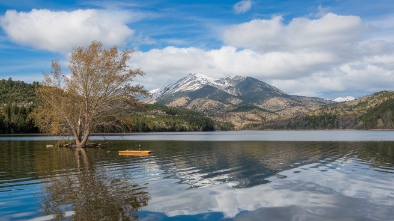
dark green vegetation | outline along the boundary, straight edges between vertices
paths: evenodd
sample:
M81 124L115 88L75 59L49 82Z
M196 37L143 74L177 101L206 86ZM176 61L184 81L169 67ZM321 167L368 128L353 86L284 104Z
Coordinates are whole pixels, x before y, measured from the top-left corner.
M260 128L261 129L340 129L394 129L394 92L390 91L382 91L356 100L335 105L327 105L315 111L311 112L307 115L289 119L281 119L270 122Z
M34 127L34 123L28 116L34 108L35 98L35 88L38 84L38 82L34 82L33 84L29 84L22 81L14 81L10 78L7 80L1 80L0 83L0 133L27 133L38 132L38 128Z
M376 94L379 95L384 98L382 99L388 99L377 105L372 107L367 110L365 114L364 114L359 118L357 127L360 129L367 129L371 128L382 129L393 129L394 127L394 117L393 113L394 109L394 93L392 92L389 92L385 93Z
M8 78L8 80L4 79L0 80L0 103L3 104L31 104L34 102L35 98L35 92L34 88L38 86L39 82L33 82L33 84L29 84L22 81L13 81L12 78Z
M314 111L295 117L286 117L273 120L264 118L260 124L247 124L244 128L253 129L394 129L394 92L388 91L382 91L353 101L336 104L326 105ZM203 111L199 113L188 109L172 107L156 104L146 104L145 109L135 112L130 115L130 124L125 126L125 132L181 131L202 131L225 130L234 130L234 125L230 118L228 121L217 121L205 115ZM4 134L15 133L35 133L39 132L29 115L37 104L35 100L35 89L38 85L38 81L31 84L26 83L22 81L14 81L10 78L7 80L0 80L0 114L0 133ZM235 97L207 85L206 90L201 90L188 94L189 98L195 99L208 96L212 100L227 100L226 104ZM256 112L272 113L271 111L253 105L241 104L232 110L228 110L226 114L239 113L252 113ZM102 132L115 132L111 129L105 128ZM218 107L210 107L215 110Z
M161 105L146 105L146 109L140 112L136 112L132 117L134 124L132 127L132 131L139 132L162 131L212 131L216 129L224 129L224 125L219 125L215 126L214 121L207 117L206 117L199 113L194 112L189 110L174 108L169 107Z
M142 132L165 131L201 131L224 130L229 130L233 129L232 124L215 122L199 113L188 110L168 107L160 105L145 105L145 109L134 113L130 116L131 120L130 125L125 125L125 132ZM37 103L35 99L35 89L38 85L38 81L31 84L26 83L22 81L13 81L10 77L9 79L0 81L1 98L0 133L4 134L21 133L35 133L39 132L38 128L34 126L34 122L29 116ZM112 129L104 128L101 132L114 132Z
M280 118L289 118L304 115L319 108L323 105L332 104L335 102L318 98L289 95L278 89L266 83L254 78L248 77L234 76L215 80L209 79L205 79L204 76L199 76L195 74L191 74L170 85L169 85L156 92L154 101L147 99L146 102L160 104L168 106L192 110L203 114L219 122L228 122L234 125L235 130L255 129L269 121ZM194 89L188 89L191 85L195 87Z
M17 133L34 133L38 132L38 128L34 127L34 122L29 118L29 114L32 110L32 106L19 106L15 104L3 104L1 109L0 124L0 133L4 134Z

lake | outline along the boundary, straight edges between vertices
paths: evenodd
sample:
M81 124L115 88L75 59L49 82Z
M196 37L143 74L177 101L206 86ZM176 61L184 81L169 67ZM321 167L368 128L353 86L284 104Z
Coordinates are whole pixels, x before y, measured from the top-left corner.
M0 136L0 221L19 220L243 220L394 220L394 131L339 131L254 131L155 133L141 133L129 135L93 136L92 139L106 143L105 148L77 152L66 148L47 148L46 144L52 144L60 137L32 136ZM118 156L117 151L127 149L149 149L153 153L148 156Z

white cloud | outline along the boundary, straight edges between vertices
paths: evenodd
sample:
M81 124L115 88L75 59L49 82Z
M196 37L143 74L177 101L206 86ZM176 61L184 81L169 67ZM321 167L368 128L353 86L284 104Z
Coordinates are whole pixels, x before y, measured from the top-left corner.
M236 220L247 220L248 212L252 220L259 220L255 217L260 217L254 211L265 208L264 215L270 220L294 220L294 216L304 220L335 220L353 214L357 217L365 217L373 215L369 211L364 214L360 213L360 209L381 207L386 208L394 206L394 202L388 199L387 193L394 190L390 184L394 181L394 177L380 178L377 171L369 170L367 175L361 176L363 168L357 168L360 164L354 160L334 161L327 165L328 170L321 172L324 167L316 163L310 164L280 172L281 175L285 175L286 179L279 179L274 176L267 178L268 183L247 188L232 188L239 183L231 182L214 185L211 179L205 182L210 184L203 188L187 190L188 186L184 184L173 185L179 180L160 180L149 183L149 192L152 197L144 210L148 211L164 213L169 216L202 214L214 211L221 213L226 217ZM302 207L302 212L289 209L294 206ZM347 202L347 207L338 207L339 202ZM198 176L204 174L194 173L193 176L202 181ZM371 182L371 178L376 178L378 182ZM280 213L280 208L287 212ZM164 192L162 186L168 187ZM187 178L179 176L184 179L189 179L190 173ZM307 171L301 168L308 168ZM183 200L173 200L174 198Z
M269 20L261 20L259 19L229 27L223 34L223 39L226 44L237 47L253 49L261 52L274 51L314 50L328 50L339 49L350 46L358 39L362 27L360 18L355 16L340 16L330 13L318 19L314 20L304 18L294 18L289 24L285 25L281 16L277 16Z
M129 64L134 68L140 68L148 74L143 77L135 79L137 83L141 83L148 89L152 89L173 83L189 73L199 73L216 78L232 75L250 76L269 83L290 94L327 97L327 93L350 91L365 91L365 94L383 90L391 89L394 84L394 46L392 40L393 32L386 27L394 27L394 22L375 20L367 24L356 16L342 16L324 12L323 16L315 19L295 18L287 23L279 16L264 20L258 19L225 28L223 32L223 46L216 49L205 50L193 47L183 48L171 46L160 49L153 49L147 52L135 51ZM75 46L87 45L93 40L98 40L107 46L125 43L135 33L125 24L133 19L130 13L121 11L95 10L58 11L42 10L33 10L29 12L17 12L9 9L0 19L0 24L10 40L36 48L57 52L67 52ZM134 36L132 40L138 44L154 44L156 40L139 34ZM177 39L174 43L182 43Z
M245 13L251 9L252 5L252 1L250 0L243 0L241 1L236 3L233 7L234 12L237 14L241 14Z
M159 82L162 86L175 82L189 73L200 73L211 77L218 78L225 77L231 75L240 75L249 76L264 80L273 78L278 79L298 78L309 75L311 70L319 70L319 67L329 64L337 60L327 53L299 52L294 53L282 52L259 53L249 49L237 50L237 48L230 46L226 46L219 49L206 51L195 48L185 48L167 47L161 50L156 49L146 52L135 52L131 60L131 66L140 68L148 74L144 78L144 85L158 85ZM156 81L163 76L161 81Z
M330 54L320 53L309 53L299 52L295 53L281 52L272 52L264 54L258 53L250 49L238 50L234 47L230 46L226 46L219 49L206 51L195 48L185 48L167 47L161 50L156 49L146 52L136 52L133 57L132 62L134 67L141 67L147 72L157 73L161 71L168 73L181 73L198 72L215 77L222 77L237 74L248 74L252 76L260 76L282 78L287 78L296 72L300 74L314 67L326 64L336 60Z
M312 72L308 75L303 77L290 79L277 79L270 82L273 85L284 90L288 93L293 94L311 96L323 96L325 92L337 92L343 94L348 94L351 92L343 93L347 91L351 91L357 95L361 92L365 95L368 94L383 90L392 90L392 85L394 85L394 53L387 55L381 55L367 56L358 60L346 62L335 65L328 70ZM326 97L329 98L336 98L334 97Z
M389 54L393 52L394 50L394 45L382 40L371 40L369 41L361 42L356 45L355 46L358 53L362 55L374 55Z
M189 73L199 73L216 78L237 75L250 76L274 85L287 93L301 95L334 98L334 93L352 95L345 91L355 91L366 94L382 90L390 90L394 84L394 45L377 37L369 40L363 38L365 29L360 18L355 16L341 16L329 13L319 19L296 18L285 25L281 16L274 17L270 20L253 20L249 22L229 27L224 32L223 38L226 45L218 49L206 50L195 48L187 48L169 47L142 52L136 52L131 61L132 67L139 67L148 74L137 80L149 89L153 89L173 83Z
M261 53L248 49L239 50L231 46L226 46L219 49L206 51L195 48L184 48L168 47L161 50L156 49L146 52L136 52L131 59L131 67L139 67L148 74L137 81L149 89L153 89L173 83L189 73L200 73L211 77L218 78L233 75L251 76L269 83L290 94L331 98L323 95L327 92L340 92L350 90L371 93L378 91L391 89L394 84L394 53L379 55L375 54L344 61L336 58L333 54L321 52L279 52Z
M8 10L0 19L0 24L5 32L12 41L40 49L48 50L54 52L65 52L69 51L76 46L86 45L95 40L101 41L105 45L111 46L124 43L126 38L132 35L133 31L124 24L132 17L128 13L121 11L87 10L77 10L69 12L63 11L52 11L44 9L40 10L33 9L31 12L18 12L14 10Z

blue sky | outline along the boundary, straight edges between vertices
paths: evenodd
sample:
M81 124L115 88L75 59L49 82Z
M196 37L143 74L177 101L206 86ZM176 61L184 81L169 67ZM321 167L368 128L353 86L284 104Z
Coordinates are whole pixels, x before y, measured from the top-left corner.
M68 54L73 47L87 45L93 40L101 41L107 47L117 45L121 48L136 49L129 64L135 68L141 68L147 75L134 80L150 90L170 84L191 73L198 73L217 78L233 75L251 76L275 86L289 94L335 98L341 96L352 96L359 97L383 90L392 90L394 82L394 4L392 0L231 0L214 1L202 0L197 1L157 0L146 1L138 0L99 1L89 0L50 1L44 0L15 0L11 1L0 1L0 78L11 78L28 82L42 81L42 72L50 72L50 60L59 60L67 73Z

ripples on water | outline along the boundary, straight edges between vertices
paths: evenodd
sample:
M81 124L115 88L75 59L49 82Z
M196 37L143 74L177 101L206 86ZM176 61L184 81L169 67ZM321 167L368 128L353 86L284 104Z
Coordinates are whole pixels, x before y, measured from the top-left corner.
M227 219L250 220L394 220L394 142L285 142L213 141L110 141L110 149L90 150L77 154L67 149L48 149L44 147L49 141L0 141L0 220L49 220L53 218L81 220L117 220L121 218L128 220L223 220ZM152 150L152 155L144 157L126 157L117 155L118 150L131 149L139 145Z

